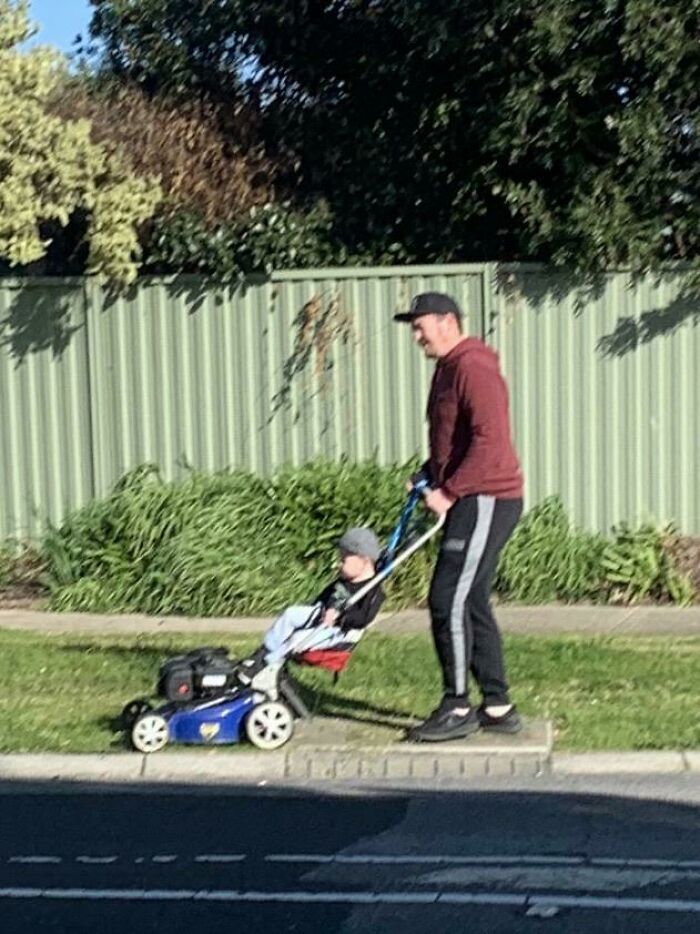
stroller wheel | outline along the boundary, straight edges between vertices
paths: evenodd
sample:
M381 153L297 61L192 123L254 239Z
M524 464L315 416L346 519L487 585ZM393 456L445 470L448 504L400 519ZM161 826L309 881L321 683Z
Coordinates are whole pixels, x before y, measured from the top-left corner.
M133 725L140 715L152 709L151 705L145 698L138 698L126 704L121 713L120 717L123 729L128 730L132 729Z
M294 721L292 712L286 705L275 701L266 701L254 707L246 719L245 724L246 735L252 744L264 750L273 750L282 746L291 738L294 727Z
M131 731L131 741L136 750L143 753L151 753L162 749L168 742L169 734L167 721L159 714L148 711L139 716L136 720Z

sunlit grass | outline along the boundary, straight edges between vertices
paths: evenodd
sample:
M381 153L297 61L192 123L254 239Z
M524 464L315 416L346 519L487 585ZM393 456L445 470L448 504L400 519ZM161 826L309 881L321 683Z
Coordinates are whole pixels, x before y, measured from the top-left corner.
M559 636L555 637L509 636L504 640L514 700L527 716L554 719L558 749L591 750L689 748L700 746L700 639L681 639ZM227 643L233 656L245 653L257 644L257 636L227 638L197 635L124 636L60 635L0 630L0 751L106 752L125 748L115 722L126 700L152 692L159 665L166 657L198 645ZM359 646L349 666L335 686L327 673L303 668L296 673L304 688L317 696L319 713L356 718L401 722L425 715L439 699L439 672L428 635L394 636L371 633Z

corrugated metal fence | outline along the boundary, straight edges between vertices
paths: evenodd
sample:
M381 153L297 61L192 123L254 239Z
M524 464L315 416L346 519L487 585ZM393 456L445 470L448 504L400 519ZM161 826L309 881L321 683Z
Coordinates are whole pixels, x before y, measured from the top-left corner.
M425 450L424 406L432 366L412 344L409 330L392 323L392 313L429 288L453 294L467 311L469 332L483 336L499 350L510 385L516 440L524 462L529 504L558 491L578 524L605 530L620 520L673 520L686 532L700 533L700 497L694 471L700 455L699 305L679 298L683 277L631 286L622 273L604 278L595 292L582 297L566 280L534 267L483 265L327 270L280 273L235 290L215 289L194 278L143 281L127 295L112 296L91 281L23 280L0 282L0 536L37 536L46 517L57 523L66 512L107 491L128 468L155 461L170 479L191 465L208 470L240 466L264 473L284 463L302 463L319 456L399 462Z

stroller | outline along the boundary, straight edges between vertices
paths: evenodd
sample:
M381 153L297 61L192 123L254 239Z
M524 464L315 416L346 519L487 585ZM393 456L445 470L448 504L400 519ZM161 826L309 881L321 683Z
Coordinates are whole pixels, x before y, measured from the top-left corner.
M254 689L240 678L241 662L230 658L225 648L203 647L168 660L161 666L156 692L165 702L154 708L147 698L138 698L128 703L122 711L122 726L129 735L134 748L143 753L154 753L170 742L206 745L234 744L246 738L259 749L272 750L282 747L293 735L295 718L309 718L311 714L297 692L287 670L288 661L325 669L337 677L348 663L356 642L351 647L305 650L303 642L282 668L275 691L268 694ZM427 483L421 480L410 492L397 523L378 562L376 575L349 598L341 613L347 610L392 573L395 568L434 536L444 523L443 515L425 531L417 530L414 513Z

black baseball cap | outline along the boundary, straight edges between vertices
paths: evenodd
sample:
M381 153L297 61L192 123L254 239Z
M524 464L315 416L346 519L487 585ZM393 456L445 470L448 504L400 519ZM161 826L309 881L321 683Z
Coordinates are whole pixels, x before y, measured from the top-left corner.
M443 315L452 314L459 320L462 316L462 312L456 302L446 294L434 292L427 292L414 296L408 311L400 313L394 315L394 321L409 322L424 315L431 314Z

